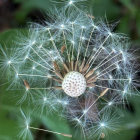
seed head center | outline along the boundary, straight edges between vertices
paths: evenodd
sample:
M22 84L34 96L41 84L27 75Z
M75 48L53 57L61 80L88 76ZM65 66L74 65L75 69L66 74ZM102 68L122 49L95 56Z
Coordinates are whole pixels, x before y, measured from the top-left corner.
M64 79L62 83L62 88L66 94L72 97L77 97L81 95L85 92L86 88L86 80L84 76L80 73L75 71L72 71L68 73L64 78Z

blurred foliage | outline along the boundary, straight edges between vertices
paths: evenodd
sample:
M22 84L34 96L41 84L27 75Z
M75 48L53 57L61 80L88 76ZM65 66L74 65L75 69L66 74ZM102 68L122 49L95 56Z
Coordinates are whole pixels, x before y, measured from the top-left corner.
M89 0L85 3L88 7L89 13L97 17L101 17L105 18L106 17L109 22L120 22L116 29L118 32L122 32L128 34L132 39L132 45L139 47L140 39L140 4L139 0ZM19 108L16 104L16 99L14 95L19 93L16 91L6 91L8 84L2 85L6 81L0 78L0 140L18 140L20 139L15 137L17 136L19 131L18 125L18 118L16 114L20 113L19 112ZM125 121L121 127L122 131L118 132L119 133L109 135L105 140L133 140L138 134L140 130L140 97L129 98L131 104L134 109L134 112L130 112L129 110L126 110L125 115ZM41 13L46 13L52 4L50 0L13 0L14 3L19 5L17 10L14 13L14 22L19 25L23 25L28 21L32 21L32 13L37 18ZM39 114L33 114L35 118L34 125L38 127L42 124L50 130L66 133L70 134L71 132L77 130L71 130L66 120L61 119L58 114L54 114L43 116L42 118L37 115ZM12 29L7 31L0 34L0 44L7 44L11 45L14 38L17 34L18 29ZM41 139L44 140L46 136L48 140L55 139L62 140L66 140L70 139L60 136L53 136L46 135ZM37 131L33 131L35 136ZM79 136L76 140L80 140ZM37 15L35 14L37 10Z
M103 17L104 19L105 15L110 23L111 20L112 22L119 21L121 21L120 22L117 28L118 31L125 33L130 35L131 39L135 40L136 42L140 42L139 37L140 39L140 1L138 0L87 0L85 3L90 14L94 15L96 19L96 17ZM59 0L18 0L14 0L15 3L20 4L19 10L16 11L15 16L17 21L20 22L26 22L27 17L34 11L37 10L41 12L47 12L49 8L50 9L51 6L57 4L58 6L57 2L62 2Z

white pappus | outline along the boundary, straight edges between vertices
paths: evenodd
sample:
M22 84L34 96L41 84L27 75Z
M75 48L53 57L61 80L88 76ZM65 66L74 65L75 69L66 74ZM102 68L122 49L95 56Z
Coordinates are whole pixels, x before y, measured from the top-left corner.
M0 61L1 70L11 71L8 79L12 81L9 89L13 87L19 90L25 91L25 92L19 102L20 105L21 103L28 99L28 105L33 104L35 107L34 111L38 110L37 107L41 108L41 113L48 111L55 111L59 112L61 116L66 118L75 125L80 128L85 138L94 137L101 138L105 137L108 132L117 130L119 114L115 116L114 109L118 108L120 103L123 105L128 95L132 95L132 89L135 88L134 83L135 70L133 68L135 67L133 54L129 50L129 39L124 35L120 33L114 33L113 30L114 26L97 19L76 7L77 1L71 0L66 2L64 8L57 10L55 14L49 15L53 22L43 21L43 24L31 23L28 30L24 34L20 34L14 45L14 51L10 51L14 54L12 56L8 49L6 52L1 46L1 53L3 57Z

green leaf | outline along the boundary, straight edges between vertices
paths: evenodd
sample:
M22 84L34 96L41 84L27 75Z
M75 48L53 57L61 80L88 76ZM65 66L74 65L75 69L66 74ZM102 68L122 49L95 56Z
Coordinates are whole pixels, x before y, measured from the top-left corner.
M92 11L93 16L95 16L95 18L102 17L104 18L106 15L108 19L109 17L109 21L111 19L116 20L117 16L119 13L120 12L118 7L114 5L112 1L110 0L90 0L89 2L89 6Z

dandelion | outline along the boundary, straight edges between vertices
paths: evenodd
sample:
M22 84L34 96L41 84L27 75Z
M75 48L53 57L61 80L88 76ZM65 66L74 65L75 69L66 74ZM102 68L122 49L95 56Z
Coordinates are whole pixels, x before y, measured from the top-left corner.
M28 34L20 36L18 41L14 44L17 46L14 50L14 55L9 58L9 55L5 53L4 49L1 48L5 61L1 61L2 68L7 67L9 72L11 69L10 81L12 81L11 87L15 86L26 92L22 95L22 98L19 102L20 104L26 100L32 105L41 107L41 112L49 109L46 109L46 103L51 112L51 110L58 111L62 117L66 118L71 122L72 122L78 127L80 127L84 137L88 138L97 136L99 138L106 137L107 132L116 130L117 128L115 115L111 118L113 112L118 108L117 104L123 104L128 95L132 94L131 90L134 88L134 71L132 67L132 63L134 60L134 56L129 51L129 39L123 34L113 32L113 25L106 24L101 20L97 20L92 16L82 11L76 7L76 1L71 0L60 11L56 11L55 15L49 16L55 21L52 23L45 21L43 25L33 23L29 29ZM108 108L111 113L107 112ZM37 128L31 127L35 129Z

